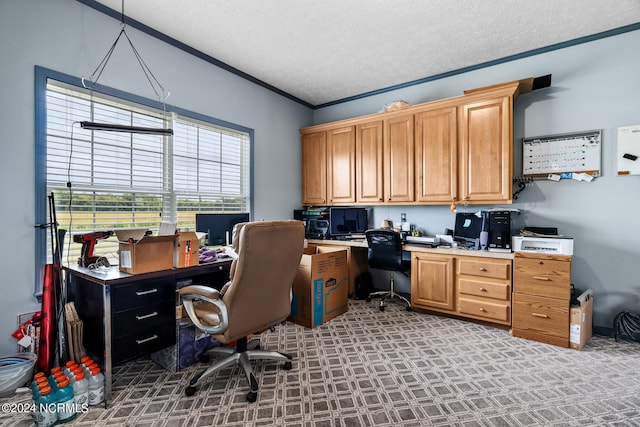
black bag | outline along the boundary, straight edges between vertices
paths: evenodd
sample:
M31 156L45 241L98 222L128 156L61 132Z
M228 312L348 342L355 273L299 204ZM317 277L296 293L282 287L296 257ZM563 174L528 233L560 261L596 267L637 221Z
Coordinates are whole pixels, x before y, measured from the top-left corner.
M373 289L373 283L372 276L370 272L363 272L356 278L355 285L355 299L367 299L369 295Z

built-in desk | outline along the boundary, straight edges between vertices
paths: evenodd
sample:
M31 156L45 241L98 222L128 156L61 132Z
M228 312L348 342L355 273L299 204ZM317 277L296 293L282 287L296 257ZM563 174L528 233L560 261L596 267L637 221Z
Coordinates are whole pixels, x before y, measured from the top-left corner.
M106 269L90 270L84 267L74 266L65 268L68 280L68 300L73 301L84 327L83 344L86 350L102 364L105 378L105 401L110 400L112 389L112 367L121 363L175 344L177 285L190 282L205 283L210 286L221 286L228 280L231 258L215 262L191 267L159 271L135 275L120 272L117 266Z
M474 319L511 327L512 269L514 254L510 253L472 250L456 248L433 247L417 244L404 244L403 249L411 254L411 303L414 308ZM364 255L364 266L359 260L355 275L366 270L366 240L309 240L309 244L350 247L352 259L355 254ZM354 279L353 259L350 263L351 283Z

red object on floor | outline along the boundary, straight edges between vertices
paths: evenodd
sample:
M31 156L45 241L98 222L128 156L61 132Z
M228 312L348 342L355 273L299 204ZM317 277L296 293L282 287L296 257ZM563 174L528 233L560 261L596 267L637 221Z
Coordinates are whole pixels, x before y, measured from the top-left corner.
M43 372L48 375L53 364L55 352L56 338L56 332L55 293L54 289L55 273L55 267L51 264L47 264L45 267L43 283L42 305L41 312L41 326L39 346L37 366L37 370Z

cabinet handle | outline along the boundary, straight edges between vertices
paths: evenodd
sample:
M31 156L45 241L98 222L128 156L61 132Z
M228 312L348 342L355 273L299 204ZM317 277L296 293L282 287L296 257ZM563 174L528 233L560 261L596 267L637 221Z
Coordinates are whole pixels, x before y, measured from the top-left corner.
M539 265L543 265L545 263L543 261L539 261Z
M154 317L158 315L157 311L146 315L140 316L136 316L136 319L139 320L143 320L149 318Z
M480 267L480 271L485 272L488 270L484 267Z
M159 290L156 288L145 291L136 291L136 295L139 296L141 296L149 294L155 293Z
M487 291L484 287L480 287L479 290L482 292L486 292Z
M533 316L541 318L549 318L549 316L545 314L536 313L532 313Z
M136 340L136 342L138 345L143 344L147 342L153 341L154 340L158 338L158 335L154 334L154 335L148 338L140 340Z
M536 276L532 277L537 280L546 281L551 281L551 279L547 277Z
M478 309L482 312L486 312L487 310L485 308L481 307Z

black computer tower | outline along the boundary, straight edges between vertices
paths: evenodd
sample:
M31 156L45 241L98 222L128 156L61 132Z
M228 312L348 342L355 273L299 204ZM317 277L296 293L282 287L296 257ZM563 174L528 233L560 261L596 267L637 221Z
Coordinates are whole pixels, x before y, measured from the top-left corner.
M488 230L489 234L488 249L511 249L511 211L488 211Z

